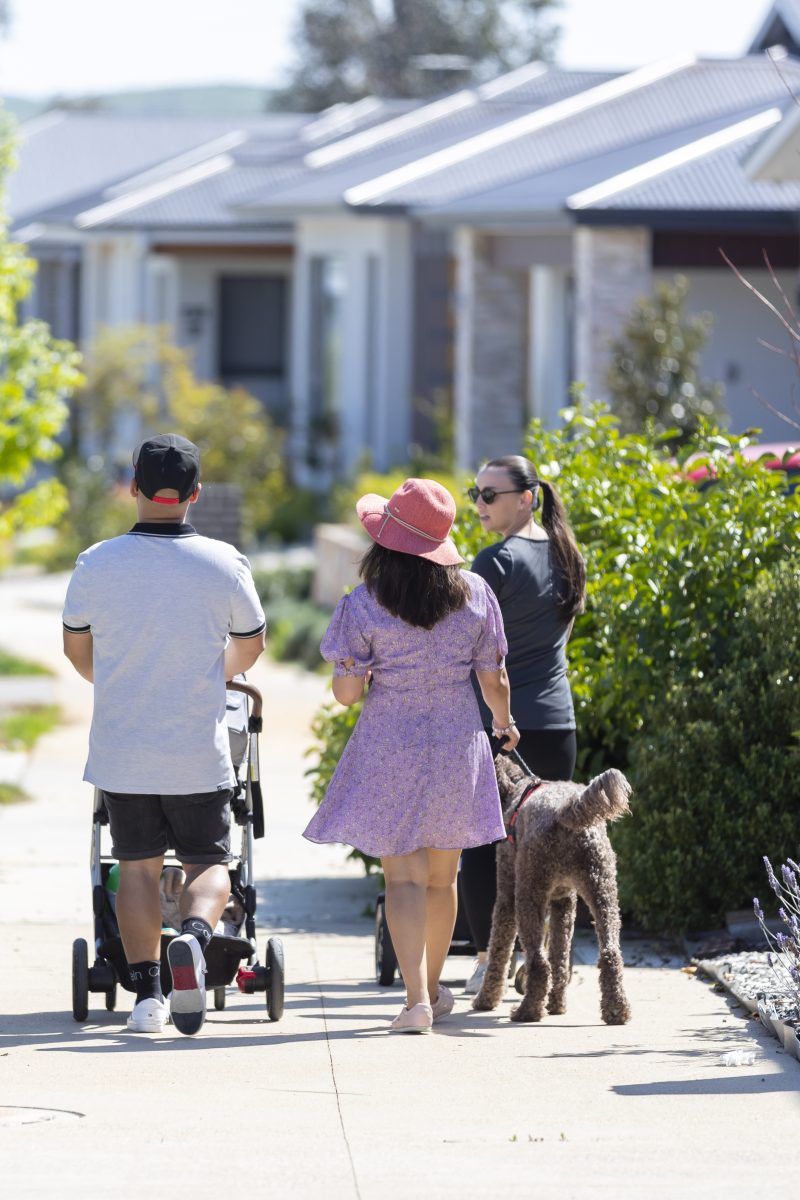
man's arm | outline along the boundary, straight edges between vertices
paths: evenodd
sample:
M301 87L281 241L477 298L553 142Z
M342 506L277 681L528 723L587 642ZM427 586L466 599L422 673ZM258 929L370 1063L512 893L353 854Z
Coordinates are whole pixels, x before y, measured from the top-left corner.
M265 648L266 636L264 629L257 635L245 638L231 637L225 649L224 657L225 673L226 680L230 680L236 675L247 671L256 661Z
M93 639L91 631L76 632L63 628L63 641L64 653L79 674L89 682L93 682Z

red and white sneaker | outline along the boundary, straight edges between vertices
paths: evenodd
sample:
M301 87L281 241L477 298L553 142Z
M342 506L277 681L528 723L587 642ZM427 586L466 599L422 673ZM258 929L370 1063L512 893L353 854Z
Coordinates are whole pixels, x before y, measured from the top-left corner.
M167 957L172 977L172 989L169 1001L170 1017L177 1030L186 1035L198 1034L204 1022L206 1013L205 960L197 939L192 934L182 934L171 940L167 948Z

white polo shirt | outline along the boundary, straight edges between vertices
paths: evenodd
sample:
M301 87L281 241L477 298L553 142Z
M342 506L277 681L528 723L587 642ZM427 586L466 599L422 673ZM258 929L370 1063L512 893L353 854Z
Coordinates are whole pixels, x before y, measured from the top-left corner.
M93 634L94 704L85 780L109 792L170 795L209 792L229 788L234 783L226 721L224 651L228 637L249 638L265 630L265 620L247 559L228 543L199 536L189 524L139 523L126 535L96 544L79 556L67 592L62 622L67 630Z

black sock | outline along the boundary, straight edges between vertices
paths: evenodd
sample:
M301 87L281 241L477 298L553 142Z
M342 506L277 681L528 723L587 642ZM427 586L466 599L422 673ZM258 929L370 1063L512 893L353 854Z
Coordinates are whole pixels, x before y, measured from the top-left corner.
M181 930L181 934L191 934L197 939L204 952L212 938L213 934L212 927L204 920L198 917L188 917L182 921Z
M154 999L163 1000L160 976L160 962L152 960L146 960L140 962L128 964L129 977L136 994L136 1002L146 999Z

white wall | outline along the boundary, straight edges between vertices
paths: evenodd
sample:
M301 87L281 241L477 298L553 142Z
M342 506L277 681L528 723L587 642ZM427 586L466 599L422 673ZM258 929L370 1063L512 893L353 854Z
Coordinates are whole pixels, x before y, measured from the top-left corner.
M774 315L727 270L706 269L681 272L689 279L690 286L685 308L686 312L710 311L714 318L714 327L702 360L702 377L723 381L726 389L725 404L729 414L729 428L736 433L752 426L761 427L763 441L797 441L800 435L769 412L753 393L754 388L781 410L791 414L794 401L800 396L800 375L788 359L769 350L758 343L761 338L787 351L791 341ZM747 279L780 308L782 303L766 271L745 270ZM794 271L781 271L776 274L790 301L795 302L798 283ZM671 281L676 271L659 269L653 272L654 282ZM794 409L794 419L800 421L800 413Z
M344 275L340 467L351 470L365 450L370 451L378 469L405 457L410 436L412 340L411 313L412 247L411 227L406 220L347 216L341 218L299 219L296 226L296 279L293 308L292 375L294 386L293 411L296 415L295 452L301 457L310 404L311 332L310 262L313 257L339 257ZM370 308L368 283L370 257L376 258L379 266L375 310ZM370 379L369 363L374 364ZM368 338L376 341L368 347Z

